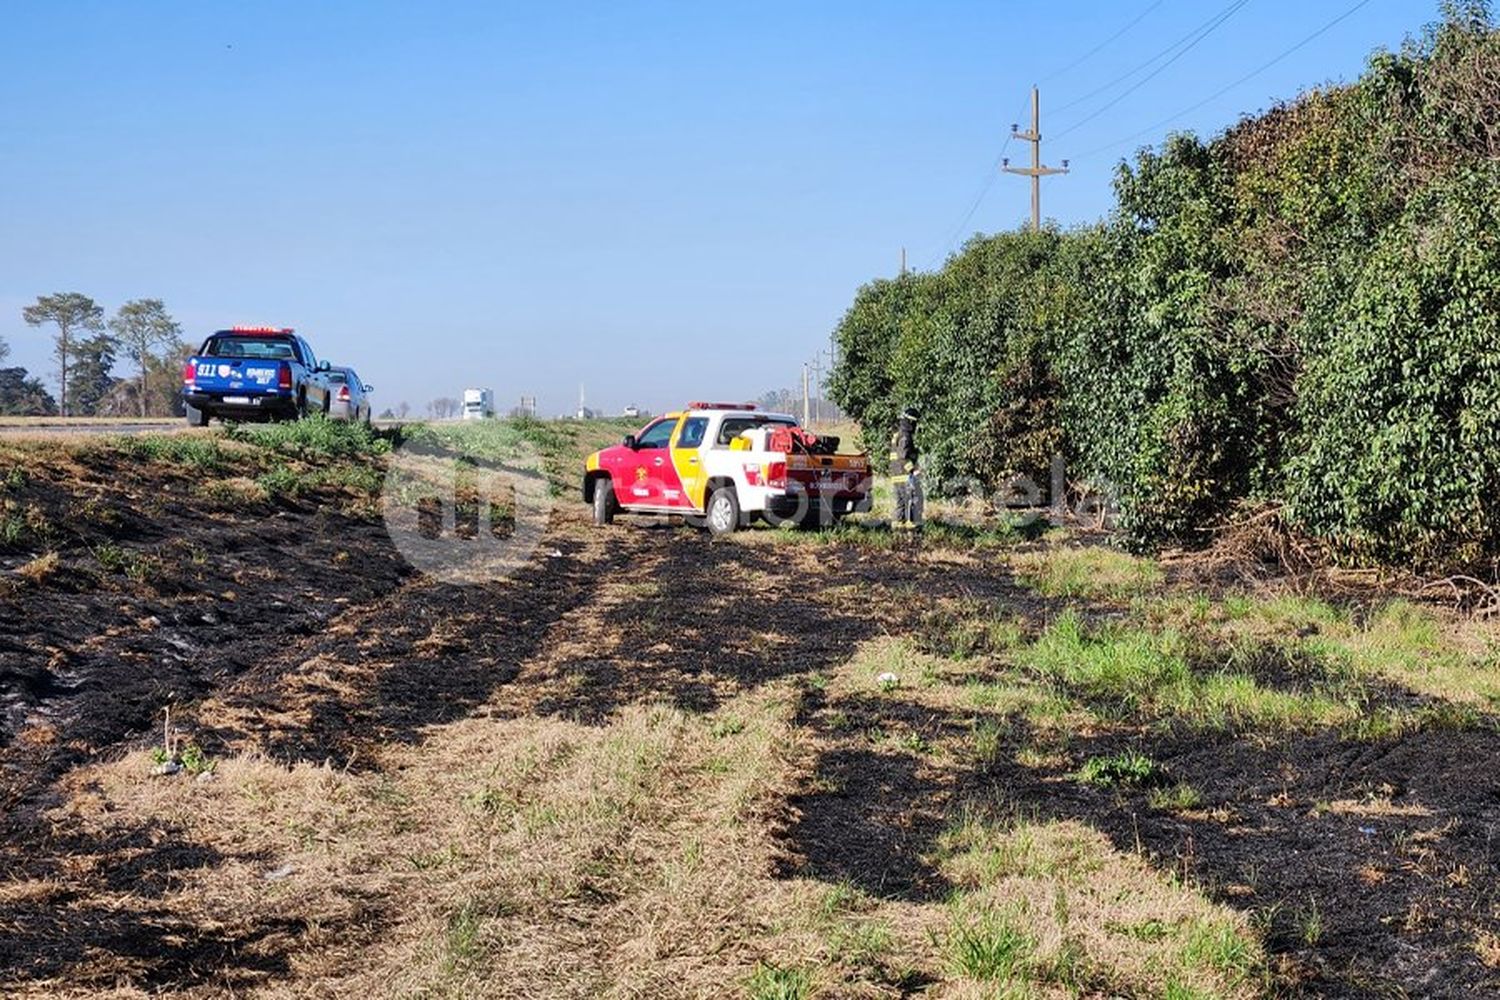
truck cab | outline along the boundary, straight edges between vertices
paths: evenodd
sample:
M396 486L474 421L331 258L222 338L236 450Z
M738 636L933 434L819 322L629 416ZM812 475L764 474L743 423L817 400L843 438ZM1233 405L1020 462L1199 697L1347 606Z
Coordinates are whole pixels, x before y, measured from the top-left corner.
M189 425L205 426L211 417L245 420L262 420L303 417L311 413L327 413L333 398L328 383L329 362L318 360L310 345L291 328L237 326L215 332L206 339L200 349L184 363L182 396Z
M488 419L495 416L494 397L493 390L485 388L468 388L464 390L461 415L464 420L477 419Z
M761 411L751 404L691 403L683 410L654 419L635 434L627 435L621 444L595 452L585 462L583 498L593 506L596 523L609 524L617 513L680 514L702 523L715 535L730 532L758 517L777 523L830 524L847 513L869 509L870 467L867 455L838 453L838 439L821 438L803 430L791 415Z

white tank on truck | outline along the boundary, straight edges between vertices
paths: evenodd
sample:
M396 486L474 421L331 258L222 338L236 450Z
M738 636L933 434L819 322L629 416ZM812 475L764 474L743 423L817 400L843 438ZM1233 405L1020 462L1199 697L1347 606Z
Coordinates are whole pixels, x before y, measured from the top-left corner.
M486 388L465 388L463 395L463 402L462 415L463 419L488 419L494 417L495 411L493 390Z

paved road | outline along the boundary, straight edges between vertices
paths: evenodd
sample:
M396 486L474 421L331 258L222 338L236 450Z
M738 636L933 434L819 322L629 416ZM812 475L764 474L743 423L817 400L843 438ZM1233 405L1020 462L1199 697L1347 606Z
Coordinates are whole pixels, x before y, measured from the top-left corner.
M138 421L67 421L54 418L37 418L22 422L0 421L0 435L125 434L137 434L180 429L186 427L183 419L149 419Z
M190 430L182 418L159 418L136 421L90 420L64 420L56 418L12 419L0 420L0 436L46 436L86 434L95 435L130 435L181 431L186 433ZM402 421L377 421L372 422L376 428L395 426ZM216 423L210 426L221 426Z

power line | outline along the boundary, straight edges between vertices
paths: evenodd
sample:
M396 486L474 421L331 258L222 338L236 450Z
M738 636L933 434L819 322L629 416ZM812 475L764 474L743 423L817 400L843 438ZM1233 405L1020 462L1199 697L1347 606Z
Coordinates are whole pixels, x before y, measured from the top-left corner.
M1080 153L1079 157L1088 157L1124 145L1167 125L1207 105L1276 65L1335 27L1367 5L1371 0L1360 0L1341 14L1281 53L1212 94L1196 103L1114 142Z
M1181 46L1193 39L1201 31L1215 27L1224 18L1242 6L1248 0L1233 0L1228 6L1163 49L1136 66L1086 93L1058 107L1053 113L1059 114L1088 101L1128 80L1174 52Z
M1009 146L1015 134L1013 130L1007 137L965 213L928 264L929 268L936 266L942 257L951 250L993 187L1000 173ZM1161 6L1164 0L1154 0L1118 30L1065 66L1042 77L1040 82L1052 79L1078 67L1131 30L1148 15ZM1019 120L1025 105L1015 116Z
M993 186L1000 173L1004 158L1010 144L1016 135L1012 133L1008 133L1000 151L995 158L972 202L963 216L928 264L929 269L935 266L960 237L974 215ZM1015 117L1018 121L1025 104Z
M1052 137L1056 139L1071 133L1100 116L1153 79L1200 43L1251 1L1249 0L1236 0L1224 12L1211 22L1193 39L1149 74L1082 119Z
M1044 83L1073 70L1125 34L1154 10L1162 5L1165 0L1155 0L1125 25L1100 43L1067 65L1039 79L1038 83Z

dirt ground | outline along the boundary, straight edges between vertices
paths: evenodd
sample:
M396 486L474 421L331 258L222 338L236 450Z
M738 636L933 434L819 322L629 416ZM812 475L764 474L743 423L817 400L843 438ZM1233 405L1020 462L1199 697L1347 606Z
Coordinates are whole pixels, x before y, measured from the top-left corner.
M25 495L69 525L59 564L0 595L0 988L10 995L127 992L338 994L349 990L308 952L352 962L402 918L400 890L378 879L346 886L336 913L293 901L202 916L174 897L185 885L276 863L230 835L208 844L166 812L155 818L65 809L70 799L100 794L97 767L159 744L164 711L214 758L260 755L287 768L303 763L357 776L398 770L404 749L478 718L597 726L642 703L708 716L762 690L793 690L794 787L761 808L775 845L766 878L841 884L893 905L941 903L955 890L932 851L961 802L997 794L1030 817L1084 823L1170 879L1196 885L1215 903L1253 916L1271 960L1266 992L1291 996L1478 996L1500 992L1497 904L1500 736L1492 725L1422 730L1366 742L1325 730L1272 737L1163 731L1124 723L1078 732L1056 759L1017 763L1025 726L1005 730L1002 751L978 766L957 749L971 740L972 713L823 685L862 645L904 635L921 646L953 605L1019 621L1034 635L1072 604L1018 584L1004 550L953 550L918 540L892 546L769 544L752 536L715 544L685 527L642 522L595 530L580 503L561 502L540 555L514 579L467 588L431 583L406 569L377 519L328 492L214 510L193 495L191 478L97 457L68 471L66 488L34 476ZM1081 758L1141 747L1205 800L1193 810L1154 809L1142 791L1095 787L1068 779ZM153 558L149 574L101 570L95 549L116 541ZM881 995L917 995L935 985L921 971L892 976ZM902 733L925 753L898 753L868 737L873 729ZM65 516L88 502L112 512L104 521ZM3 567L13 581L29 558L14 554ZM1294 673L1265 680L1295 688Z

